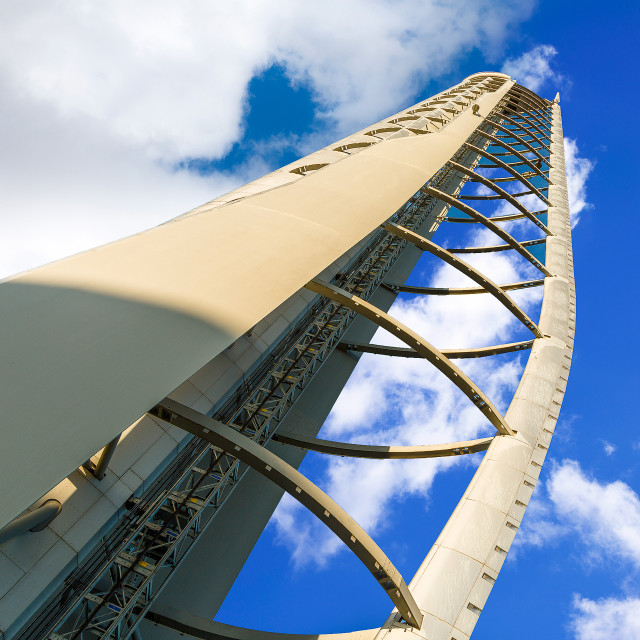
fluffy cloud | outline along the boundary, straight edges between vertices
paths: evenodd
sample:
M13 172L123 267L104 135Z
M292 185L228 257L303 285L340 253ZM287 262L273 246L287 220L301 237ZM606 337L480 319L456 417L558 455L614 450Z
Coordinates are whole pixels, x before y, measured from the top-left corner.
M221 158L242 135L243 119L248 107L247 87L253 76L275 63L284 68L291 81L308 87L317 106L316 139L320 144L403 106L419 86L452 69L461 55L475 47L493 56L515 26L530 15L531 3L482 0L447 3L419 0L302 3L286 0L276 3L264 0L212 3L204 0L113 2L106 5L55 0L45 3L29 0L0 6L0 88L4 141L0 164L4 251L0 264L0 277L158 224L273 168L260 159L230 175L216 173L207 177L174 169L187 158Z
M580 157L577 141L566 137L564 140L568 195L572 229L578 223L582 212L592 207L587 201L586 187L587 181L591 173L595 166L594 162L584 157Z
M551 45L546 44L538 46L516 58L507 59L503 65L502 71L508 74L520 84L530 89L536 93L549 81L553 80L557 82L562 79L551 67L551 61L557 54L557 50Z
M608 558L630 562L636 569L640 568L640 497L630 486L620 480L609 483L602 483L586 474L577 461L564 460L554 466L544 489L539 488L516 542L519 547L528 544L539 546L557 543L564 534L573 533L586 548L586 557L593 561Z
M571 626L577 640L608 640L612 638L627 639L640 638L640 599L636 598L617 599L612 598L595 601L577 596L574 600L571 621Z
M565 460L554 469L547 485L547 491L559 518L568 521L574 529L580 532L583 540L588 543L594 555L603 554L632 562L636 567L640 569L640 500L637 493L625 482L600 483L586 474L577 462L570 460Z

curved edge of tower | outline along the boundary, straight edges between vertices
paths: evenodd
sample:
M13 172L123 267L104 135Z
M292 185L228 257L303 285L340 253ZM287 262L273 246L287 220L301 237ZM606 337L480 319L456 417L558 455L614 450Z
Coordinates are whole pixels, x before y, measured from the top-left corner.
M22 275L0 284L0 295L16 312L8 317L18 337L31 336L35 355L23 362L16 347L16 367L3 392L13 401L11 421L28 427L15 429L3 460L5 474L14 476L30 452L30 479L0 509L2 524L54 497L62 503L62 513L41 532L14 539L0 548L0 638L60 637L39 635L62 610L77 610L79 593L89 604L102 590L83 588L102 570L106 596L108 572L137 572L137 580L153 584L153 610L169 605L204 618L213 618L282 495L283 491L250 469L242 469L202 507L202 525L175 565L149 579L156 567L141 567L121 553L106 571L104 559L136 528L153 530L147 515L177 502L180 496L161 493L189 472L195 479L199 463L209 454L184 432L144 412L167 395L210 416L228 416L249 406L246 396L317 311L318 297L302 286L318 274L328 282L358 268L377 247L378 225L408 205L477 127L471 107L478 103L486 117L515 83L501 73L473 74L454 87L150 231ZM547 240L546 263L554 275L545 279L540 327L546 337L536 340L522 379L506 417L517 436L495 438L466 493L409 586L425 617L420 631L409 628L392 612L379 637L409 632L431 639L462 640L470 635L507 553L537 480L556 421L568 375L575 322L575 301L560 110L553 102L548 224L554 235ZM277 427L315 437L358 361L359 353L329 350L278 419ZM408 244L395 254L384 276L404 283L422 252ZM377 327L357 316L339 337L342 342L369 343ZM415 230L428 239L434 233L448 208L440 202L419 219ZM102 481L89 472L100 461L100 448L116 438L120 438ZM266 440L265 445L297 469L306 452ZM379 286L368 300L385 312L398 294ZM176 632L140 624L144 637L173 638ZM467 522L481 517L483 534L469 537ZM130 621L143 609L143 594L131 607ZM393 197L379 198L374 187L387 184ZM120 637L139 634L135 621ZM245 632L228 628L229 637L248 637ZM73 381L66 374L65 366L76 371ZM141 414L122 434L122 426Z
M428 640L467 640L475 627L516 535L537 482L556 426L568 379L575 335L576 301L571 238L571 231L560 107L556 101L550 105L552 116L552 132L550 138L551 163L547 225L554 235L547 238L545 264L554 276L545 278L543 301L539 326L545 336L535 341L523 375L506 415L507 422L516 433L516 437L496 436L457 507L411 582L410 587L425 617L420 631L411 630L396 622L397 615L392 614L379 638L406 638L407 630Z

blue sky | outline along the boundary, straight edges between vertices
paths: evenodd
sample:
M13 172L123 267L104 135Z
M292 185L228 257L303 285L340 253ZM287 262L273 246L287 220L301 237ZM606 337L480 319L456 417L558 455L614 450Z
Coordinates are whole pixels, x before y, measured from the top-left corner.
M5 243L0 263L0 278L152 226L449 86L476 71L502 68L508 59L516 78L550 99L560 90L564 133L572 142L574 209L582 209L573 235L578 304L577 334L572 371L559 425L534 499L512 551L477 626L474 638L492 638L518 625L520 639L547 637L585 640L640 637L640 439L636 406L639 384L635 335L638 218L625 193L634 186L632 165L640 139L635 123L639 13L636 3L444 2L437 6L457 28L447 32L429 1L314 3L237 2L231 6L193 1L179 6L161 2L87 8L60 1L41 5L6 3L0 10L5 37L0 40L0 111L6 124L4 149L0 152L0 212ZM285 500L249 560L217 618L230 623L281 631L333 631L379 626L391 607L366 571L299 510ZM408 579L420 563L473 475L475 460L358 464L309 455L301 468L358 518ZM415 443L427 431L437 442L456 434L484 433L485 426L421 364L381 366L378 358L365 358L323 433L361 441L366 437ZM474 311L491 329L483 335L445 331L457 311L456 302L401 300L393 311L440 347L497 342L516 328L490 302L476 301ZM490 395L505 407L525 360L505 356L464 366L479 379L490 373ZM525 273L521 264L496 256L476 263L505 283ZM458 276L425 257L412 278L456 286ZM540 304L533 290L516 297L533 315ZM350 482L371 487L368 499L337 488ZM407 390L414 395L413 411L403 411L397 398ZM442 422L428 421L434 405L451 413ZM466 240L482 244L489 236L465 228ZM443 228L434 239L443 242L461 229ZM262 594L247 611L244 599L258 587Z

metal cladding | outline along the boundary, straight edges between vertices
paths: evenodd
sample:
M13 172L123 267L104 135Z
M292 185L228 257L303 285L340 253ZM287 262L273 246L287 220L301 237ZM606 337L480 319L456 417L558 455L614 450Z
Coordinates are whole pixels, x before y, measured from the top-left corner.
M6 638L59 640L118 639L160 633L202 638L267 640L275 635L211 622L215 612L169 606L160 594L188 576L188 553L212 542L207 537L256 471L264 485L288 492L327 525L363 563L396 607L381 628L334 635L276 635L280 637L349 640L417 637L432 640L468 640L501 569L535 487L556 424L569 373L575 327L575 293L560 107L518 85L503 73L471 75L456 86L152 230L27 273L0 284L5 347L16 367L0 380L6 421L12 425L0 454L3 483L28 459L39 469L16 491L0 497L0 527L9 524L79 466L103 479L130 423L149 420L158 428L190 433L174 458L150 470L146 482L115 506L111 522L78 547L75 559L46 587L46 594L5 632ZM426 458L487 452L454 512L412 580L407 583L386 555L346 512L297 470L303 450L373 459ZM315 436L362 351L384 357L423 358L449 379L497 430L493 437L438 445L377 446L328 441ZM420 295L490 294L530 331L526 340L477 348L440 349L387 313L398 292ZM530 349L527 364L511 404L503 417L483 390L483 381L472 381L451 359L484 357ZM499 284L454 255L512 250L542 273L535 279ZM451 289L402 284L423 250L471 277L477 286ZM444 248L430 239L441 222L479 223L506 242L496 246ZM328 367L343 376L333 389L313 392L330 408L316 410L317 425L306 424L301 406ZM505 292L543 286L540 320L534 322ZM263 331L245 369L235 367L245 352L233 354L268 319L279 330ZM488 217L464 202L471 200L500 201L516 212ZM538 235L520 242L497 224L518 219ZM230 381L215 393L200 380L221 365ZM406 347L371 344L375 326L395 334ZM260 532L268 510L244 524ZM491 195L468 192L480 183ZM105 446L96 464L88 460ZM536 198L538 211L525 205Z

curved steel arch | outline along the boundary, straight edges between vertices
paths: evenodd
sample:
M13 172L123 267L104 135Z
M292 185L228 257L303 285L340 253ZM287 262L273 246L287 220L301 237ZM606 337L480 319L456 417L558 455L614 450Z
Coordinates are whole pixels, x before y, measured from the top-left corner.
M550 130L547 124L543 122L541 123L535 122L530 120L528 112L523 111L521 112L514 111L510 109L504 109L501 115L502 115L506 118L510 118L515 122L517 122L523 126L525 130L530 131L534 129L540 133L544 139L548 139ZM545 147L549 150L548 146ZM520 123L518 119L522 121Z
M549 205L550 203L547 197L542 194L540 190L536 187L520 173L516 171L509 165L490 153L470 143L465 143L465 147L472 150L476 153L495 163L497 167L502 168L535 193L545 204ZM543 176L546 181L546 176Z
M505 120L506 120L512 124L520 130L531 136L536 143L540 145L540 147L536 149L536 151L542 148L547 151L550 151L549 146L545 145L541 139L532 133L531 129L524 126L524 124L520 123L503 113L500 117ZM540 128L535 125L533 125L538 133L544 137L544 133ZM495 123L495 119L490 119L489 122ZM548 162L548 158L545 157L545 162Z
M490 293L538 338L542 335L536 325L520 307L497 285L481 273L446 250L420 235L410 230L393 223L386 223L383 227L386 231L410 242L419 248L433 254L479 284Z
M528 113L524 112L520 112L510 111L516 118L521 118L524 123L529 125L535 128L544 138L548 138L550 133L550 129L546 123L538 121L539 122L532 121Z
M534 108L535 111L540 111L544 112L549 106L549 102L543 99L539 96L527 88L520 84L516 84L513 88L513 92L514 94L523 96Z
M548 106L544 104L539 98L531 96L531 94L527 92L523 86L517 84L511 90L512 94L522 102L529 106L532 111L542 111Z
M528 151L534 153L538 158L541 161L548 164L548 158L544 156L536 149L532 145L529 141L525 140L519 135L512 130L506 127L492 119L487 121L495 128L508 134L508 136L514 139L519 143L526 147ZM540 144L539 139L528 131L525 134L531 136L532 140ZM545 149L549 150L546 146Z
M474 182L478 182L491 189L500 197L507 201L521 213L537 226L543 230L548 235L553 235L549 229L539 219L511 194L506 191L497 185L490 179L480 175L471 169L455 161L448 163L458 171L472 178ZM532 193L530 191L525 193ZM491 218L486 219L491 220Z
M501 435L513 435L513 432L488 397L461 370L448 360L445 355L434 347L423 338L410 329L367 301L326 282L316 279L307 284L305 288L337 302L354 311L395 335L432 364L462 391L493 425Z
M539 270L546 275L550 275L548 269L527 250L522 243L516 240L509 234L482 214L448 194L432 187L426 187L424 191L438 198L444 202L460 210L484 225L507 243L512 248Z
M151 412L167 422L188 432L231 454L277 485L301 503L338 536L361 561L374 576L403 617L411 627L421 628L422 614L400 573L369 535L338 505L324 492L293 467L272 452L230 427L170 398L165 398Z
M479 130L475 133L480 137L486 138L499 146L512 152L514 156L518 157L523 163L530 167L530 169L536 173L541 177L548 181L548 179L544 172L522 153L514 148L510 145L489 133Z

